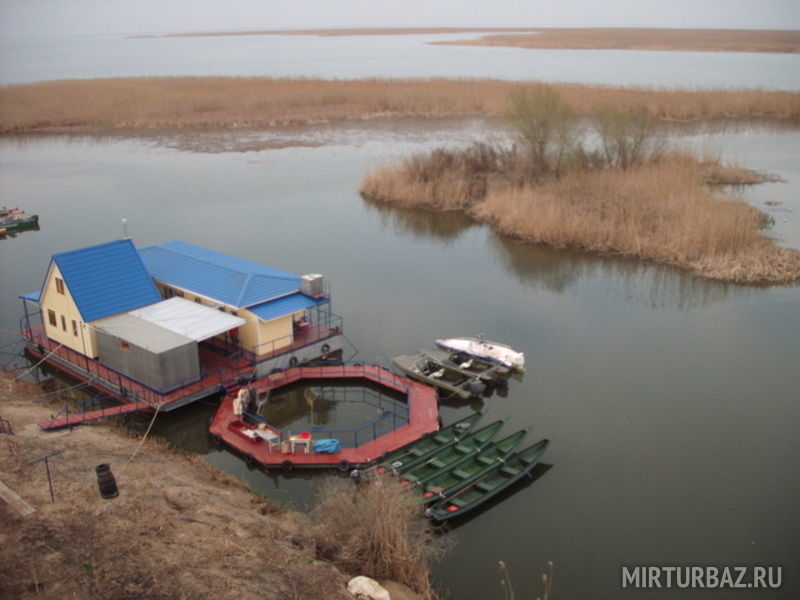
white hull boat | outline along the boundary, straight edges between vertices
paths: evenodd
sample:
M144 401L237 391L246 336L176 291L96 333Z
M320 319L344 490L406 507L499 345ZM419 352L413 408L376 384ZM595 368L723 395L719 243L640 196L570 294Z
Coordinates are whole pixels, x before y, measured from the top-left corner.
M436 344L441 347L454 352L462 352L480 359L500 364L509 368L524 371L524 354L516 351L506 345L478 338L468 337L459 338L437 339Z

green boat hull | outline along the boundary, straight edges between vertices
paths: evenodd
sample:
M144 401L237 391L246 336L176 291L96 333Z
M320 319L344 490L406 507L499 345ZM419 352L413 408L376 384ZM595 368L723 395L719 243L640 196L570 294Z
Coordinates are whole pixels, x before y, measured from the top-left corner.
M398 469L398 473L403 475L403 484L414 483L423 481L460 462L469 458L486 446L502 428L508 419L496 421L485 427L460 439L457 443L446 446L426 459L420 459L410 462Z
M544 438L532 446L515 454L506 461L497 465L484 475L457 490L427 510L426 515L434 521L443 522L466 514L512 486L521 479L529 474L539 461L546 451L550 441Z
M499 441L489 444L480 452L468 459L455 464L450 468L439 473L422 484L424 488L422 501L428 504L442 499L486 474L509 456L519 445L527 435L530 427L513 434Z
M444 372L441 377L435 377L422 372L419 367L420 361L428 359L420 355L416 356L401 355L393 358L392 362L395 367L410 377L417 380L450 393L464 400L470 399L473 395L471 391L466 388L471 378L467 377L442 369Z
M458 421L409 445L403 447L385 456L371 469L378 473L391 472L397 474L396 470L409 462L426 459L444 447L454 444L469 433L481 418L482 413L474 413L465 418Z

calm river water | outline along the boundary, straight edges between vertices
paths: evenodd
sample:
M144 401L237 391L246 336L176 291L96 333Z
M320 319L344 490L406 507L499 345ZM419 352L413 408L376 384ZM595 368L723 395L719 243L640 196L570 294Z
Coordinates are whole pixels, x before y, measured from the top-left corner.
M553 81L651 87L732 87L800 90L800 54L632 51L536 50L515 48L430 45L430 42L478 37L474 34L321 37L317 36L237 36L172 38L136 38L121 36L76 36L31 40L0 40L0 84L75 78L194 75L354 78L455 77Z
M509 564L519 599L541 594L540 574L550 559L557 565L554 598L636 598L644 593L621 589L621 565L783 565L784 588L774 593L736 593L739 598L796 598L800 585L798 535L800 428L800 289L743 287L700 280L669 268L521 245L456 217L379 208L362 201L356 190L366 170L410 152L491 135L494 126L480 120L431 123L404 122L281 131L264 137L296 146L247 152L196 152L148 139L30 138L0 140L0 194L6 203L40 214L41 230L0 241L0 305L3 331L15 330L21 309L15 295L39 288L51 253L120 237L122 216L139 246L177 238L297 272L321 272L333 285L333 304L362 360L380 361L430 345L435 337L483 333L526 352L528 369L522 381L512 382L508 395L484 401L485 421L510 416L509 430L533 424L530 442L545 436L554 440L545 462L552 465L539 479L454 529L458 544L436 570L437 581L457 599L502 598L496 561ZM772 233L788 246L800 247L799 132L749 131L691 136L688 143L717 150L747 166L772 171L787 181L745 190L747 197L777 220ZM159 417L157 432L287 504L306 507L316 480L300 473L289 478L246 468L240 457L209 445L205 427L215 407L207 402ZM662 591L659 597L726 598L730 593ZM467 407L443 407L445 424L465 414ZM218 150L231 146L231 140L220 135L201 144ZM763 204L768 200L783 202L772 209Z
M380 361L430 345L433 338L484 333L526 352L528 371L506 395L484 401L485 421L510 416L509 430L533 424L531 439L552 438L548 470L533 483L454 529L458 544L436 570L437 581L457 599L503 598L496 561L509 564L519 599L541 594L540 575L549 559L557 564L553 598L637 598L645 593L621 589L622 565L783 565L783 587L778 592L736 593L737 598L797 598L800 587L798 536L800 430L800 287L740 287L696 279L673 269L518 244L457 217L387 209L363 202L356 189L367 170L407 153L494 135L496 126L480 119L426 123L408 121L279 131L233 138L224 134L171 140L45 137L0 140L0 195L2 202L40 215L41 230L0 241L0 328L6 341L22 313L17 294L39 289L51 254L120 237L123 216L137 245L180 239L299 273L320 272L333 284L333 309L345 318L345 330L362 360ZM74 77L193 74L353 77L449 76L557 80L627 85L760 87L800 90L800 55L559 51L429 46L424 35L362 38L267 37L156 39L100 37L5 41L0 47L0 82L7 83ZM800 132L756 130L692 135L686 142L787 180L744 190L749 201L774 217L771 233L784 245L800 248ZM157 432L287 504L307 506L316 480L299 473L290 478L247 469L239 456L211 447L205 429L214 405L206 402L158 418ZM660 591L659 597L726 599L731 593ZM467 407L447 406L442 409L445 424L465 414Z

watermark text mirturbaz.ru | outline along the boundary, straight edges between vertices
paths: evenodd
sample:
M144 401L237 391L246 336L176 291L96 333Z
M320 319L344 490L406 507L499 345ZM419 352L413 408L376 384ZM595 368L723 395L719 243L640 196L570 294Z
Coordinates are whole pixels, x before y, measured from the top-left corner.
M782 566L725 566L721 567L711 566L622 566L621 572L623 589L657 589L661 588L696 589L780 589L782 582Z

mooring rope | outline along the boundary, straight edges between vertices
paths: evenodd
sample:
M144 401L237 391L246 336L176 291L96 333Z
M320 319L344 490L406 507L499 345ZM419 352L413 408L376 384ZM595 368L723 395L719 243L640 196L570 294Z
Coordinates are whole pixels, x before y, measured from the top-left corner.
M119 472L121 474L125 469L133 460L138 453L140 449L144 443L150 432L161 407L160 403L156 408L156 409L145 433L134 451L128 460L121 468Z
M39 366L41 364L64 345L61 342L58 346L45 356L37 363L30 368L25 371L20 375L15 378L14 381L17 381Z

